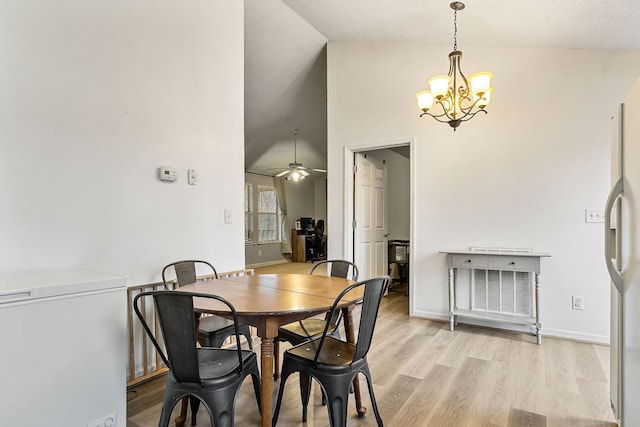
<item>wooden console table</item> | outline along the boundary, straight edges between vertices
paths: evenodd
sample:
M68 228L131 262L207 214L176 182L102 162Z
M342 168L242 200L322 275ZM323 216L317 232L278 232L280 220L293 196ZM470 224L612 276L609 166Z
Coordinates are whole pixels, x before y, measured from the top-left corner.
M541 345L541 325L539 311L541 281L540 276L540 260L544 257L551 257L549 253L481 250L454 250L440 252L447 255L448 271L450 329L452 332L459 316L469 318L534 326L537 343ZM470 278L470 303L468 308L458 308L456 302L457 275L460 269L471 271Z

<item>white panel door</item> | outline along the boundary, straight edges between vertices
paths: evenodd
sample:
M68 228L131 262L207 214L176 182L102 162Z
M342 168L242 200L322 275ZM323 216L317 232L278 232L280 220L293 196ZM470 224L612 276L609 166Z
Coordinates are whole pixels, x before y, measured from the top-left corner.
M355 153L354 192L354 212L355 218L354 241L354 260L360 271L360 281L387 274L388 270L387 257L387 227L386 187L387 173L386 166L383 161L362 153Z

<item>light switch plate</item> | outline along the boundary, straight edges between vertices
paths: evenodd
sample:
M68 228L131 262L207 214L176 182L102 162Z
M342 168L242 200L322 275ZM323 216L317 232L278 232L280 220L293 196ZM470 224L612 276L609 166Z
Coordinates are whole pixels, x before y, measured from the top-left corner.
M195 185L197 181L197 174L195 170L193 169L188 169L188 184L191 185Z
M229 209L225 209L224 212L224 222L227 224L231 224L232 222L232 211Z
M604 221L604 211L602 210L590 209L585 209L585 222L588 223L603 223Z

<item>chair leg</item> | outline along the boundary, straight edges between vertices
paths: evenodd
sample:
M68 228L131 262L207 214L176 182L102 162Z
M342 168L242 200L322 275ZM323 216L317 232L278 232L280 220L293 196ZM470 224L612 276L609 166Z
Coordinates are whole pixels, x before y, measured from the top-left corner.
M262 413L261 402L261 392L260 377L260 373L256 365L255 371L251 373L253 385L258 407L260 413Z
M182 399L181 404L181 409L180 414L176 417L175 422L176 427L181 427L185 425L187 414L187 410L189 402L189 399L190 398L186 397Z
M274 381L277 381L280 376L279 374L280 368L280 356L279 341L278 339L274 339L274 348L273 352L274 356L274 372L273 377Z
M277 421L282 401L284 390L285 385L288 378L293 372L288 369L288 366L284 365L281 373L279 391L278 389L277 399L272 418L272 426L276 426Z
M371 378L370 372L367 365L365 365L362 370L362 371L365 376L367 383L371 402L375 417L376 418L378 427L383 427L383 422L378 409L373 388L373 384Z
M179 400L182 400L182 404L184 416L182 423L183 426L186 417L186 413L188 402L188 396L182 399L182 394L177 393L172 390L167 388L164 395L163 400L160 419L158 425L160 427L165 427L169 426L171 416L173 409Z
M203 403L207 409L211 419L211 427L233 427L234 423L234 414L235 396L229 394L229 391L225 389L217 389L203 394Z
M248 346L250 350L253 350L252 343L252 339L250 329L251 328L247 325L245 325L240 331L241 334L244 335L247 340Z
M347 423L347 415L349 392L349 385L352 381L352 377L345 376L333 377L325 382L320 378L318 378L319 382L326 385L324 388L327 395L327 405L329 414L329 418L331 427L346 427Z
M191 425L194 426L196 425L197 415L200 405L200 401L197 397L192 396L190 398L189 396L191 411L192 417L191 421Z
M310 397L311 387L311 379L310 375L304 372L299 373L300 390L302 405L302 421L305 422L307 421L307 415L308 405Z

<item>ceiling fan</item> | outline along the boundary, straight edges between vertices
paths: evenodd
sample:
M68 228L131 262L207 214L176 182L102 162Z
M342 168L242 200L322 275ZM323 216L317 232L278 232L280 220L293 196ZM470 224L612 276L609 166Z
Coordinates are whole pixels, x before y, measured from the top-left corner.
M309 176L309 172L307 172L307 168L297 161L297 136L299 132L299 129L294 129L291 134L294 136L294 161L289 164L287 168L273 168L267 169L274 171L278 170L282 171L275 175L275 177L281 177L286 176L286 179L289 180L298 181L303 179L307 176ZM317 172L326 173L326 170L313 168L309 170Z

